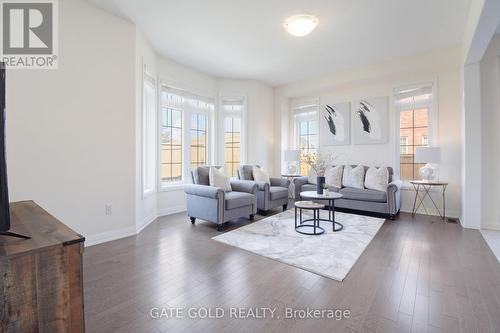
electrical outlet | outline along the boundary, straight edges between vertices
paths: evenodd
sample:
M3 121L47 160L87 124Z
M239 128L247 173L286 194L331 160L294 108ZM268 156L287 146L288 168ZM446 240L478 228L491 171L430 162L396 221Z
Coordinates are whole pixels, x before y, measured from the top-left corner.
M106 204L105 207L105 215L112 215L112 205L108 204Z

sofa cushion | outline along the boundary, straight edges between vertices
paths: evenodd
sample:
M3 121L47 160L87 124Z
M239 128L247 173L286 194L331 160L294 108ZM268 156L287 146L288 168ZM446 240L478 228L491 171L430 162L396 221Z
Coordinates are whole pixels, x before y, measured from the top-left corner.
M387 202L387 197L386 192L369 189L345 188L343 188L338 191L343 195L343 199L374 202L380 202L382 203Z
M201 167L197 167L196 169L192 170L192 179L194 184L202 185L206 185L209 186L209 171L210 167L206 167L205 166Z
M209 172L209 178L210 186L212 186L220 188L224 191L227 192L231 192L232 190L230 180L230 178L225 175L221 167L220 169L216 167L210 167Z
M253 165L241 165L238 169L239 178L243 180L248 180L252 181L254 180L253 175Z
M325 181L329 186L333 186L339 188L342 186L342 178L344 165L338 165L336 166L331 166L326 169L325 176Z
M387 188L389 180L389 173L387 167L381 167L379 168L375 167L369 167L365 175L365 188L370 189L381 191L385 191Z
M349 166L351 165L346 165L344 168L343 174L342 185L345 187L353 188L362 189L364 188L364 184L365 170L363 166L359 165L355 167Z
M270 179L269 175L266 171L261 168L257 166L253 166L252 171L253 180L270 184Z
M277 186L270 186L270 198L272 201L288 197L288 188Z
M234 192L226 192L225 197L226 206L226 210L233 209L250 205L254 204L255 197L252 194L244 192L238 192L232 191Z

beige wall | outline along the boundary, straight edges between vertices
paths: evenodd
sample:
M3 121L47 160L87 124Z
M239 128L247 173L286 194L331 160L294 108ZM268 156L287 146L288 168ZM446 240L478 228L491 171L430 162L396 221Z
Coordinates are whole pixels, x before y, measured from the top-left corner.
M325 149L332 151L338 158L338 163L358 163L368 165L396 165L396 128L394 108L392 106L392 92L395 87L419 82L432 81L437 82L438 127L436 133L438 145L443 148L439 170L440 179L449 181L447 201L449 215L458 217L460 213L460 202L461 124L460 119L461 101L460 64L461 56L459 46L407 58L395 59L389 62L337 73L337 74L290 84L275 89L275 101L277 115L289 121L281 121L281 127L277 132L282 145L293 145L292 119L288 107L288 100L296 98L319 98L320 103L350 101L361 98L384 96L390 96L389 124L389 140L387 144L365 145L354 145L331 147ZM410 210L413 198L413 192L405 189L403 197L403 210ZM280 155L280 148L276 149L276 156Z
M59 25L60 50L59 69L50 71L44 70L8 70L7 75L7 129L8 169L11 201L34 200L73 229L88 238L104 237L109 233L127 234L135 230L134 180L135 142L135 81L135 30L132 24L83 2L74 0L59 1ZM105 215L105 204L112 204L112 215Z

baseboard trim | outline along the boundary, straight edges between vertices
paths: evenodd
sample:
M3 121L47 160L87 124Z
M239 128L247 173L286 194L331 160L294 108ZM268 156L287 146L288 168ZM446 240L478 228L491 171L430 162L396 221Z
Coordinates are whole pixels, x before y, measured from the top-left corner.
M86 236L85 247L88 247L115 240L132 236L136 235L136 229L133 227L126 227L128 228L123 228L109 231L92 236Z
M176 206L162 209L149 215L143 219L141 223L135 227L131 227L113 230L92 236L86 237L85 247L88 247L111 241L119 239L137 235L141 232L148 226L160 217L166 216L179 213L187 211L185 206Z
M159 217L166 216L183 212L187 211L185 206L175 206L173 207L165 208L158 210L158 212L157 216Z
M446 217L453 218L460 220L460 215L458 212L452 211L451 212L447 211L446 213ZM419 214L433 216L440 216L436 213L432 212L428 214L424 214L426 213L420 211L416 213ZM411 215L412 211L411 209L405 209L401 208L400 212L410 213Z

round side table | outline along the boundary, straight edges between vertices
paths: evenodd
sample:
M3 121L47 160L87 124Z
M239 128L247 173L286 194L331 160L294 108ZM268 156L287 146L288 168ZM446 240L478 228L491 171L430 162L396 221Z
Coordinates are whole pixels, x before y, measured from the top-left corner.
M332 223L332 231L337 232L343 229L343 225L340 223L335 221L335 200L343 197L343 195L335 192L331 192L327 195L319 194L315 191L305 191L300 193L300 197L306 199L318 201L328 201L328 219L321 218L318 220Z
M295 203L295 230L299 233L307 235L319 235L324 233L326 231L319 225L320 219L320 210L324 208L324 205L310 201L299 201ZM302 210L313 210L313 218L309 219L303 220ZM299 223L297 223L297 214L297 210L299 210ZM305 222L313 222L311 224Z

